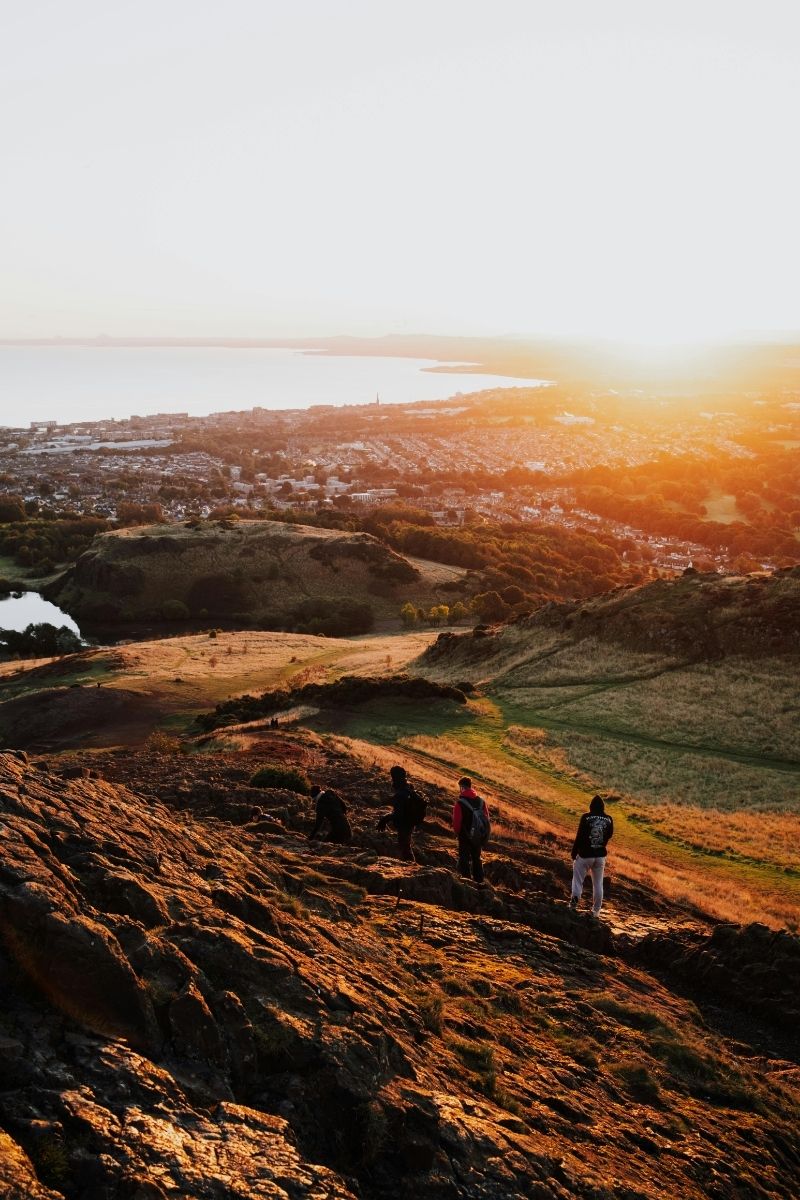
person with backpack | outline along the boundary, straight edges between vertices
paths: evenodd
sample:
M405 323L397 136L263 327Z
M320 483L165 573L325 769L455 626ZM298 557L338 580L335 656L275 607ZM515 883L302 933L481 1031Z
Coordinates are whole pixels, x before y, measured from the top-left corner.
M459 796L454 805L452 816L452 826L458 837L458 866L460 875L464 878L472 879L479 884L484 882L484 873L481 857L482 851L488 840L490 832L490 820L488 808L485 801L472 787L472 780L468 777L462 777L458 782Z
M330 831L326 840L347 845L352 839L352 830L346 815L347 807L344 800L333 790L328 788L324 789L315 784L310 789L310 796L316 800L316 818L314 827L307 837L312 841L320 832L323 826L327 823Z
M605 813L604 801L597 794L590 802L589 811L581 816L572 850L573 872L570 907L573 911L578 907L587 873L591 874L593 889L593 914L596 918L600 913L603 901L603 879L607 853L607 844L613 835L613 819Z
M402 766L396 765L390 769L393 791L391 812L381 817L378 823L378 830L384 830L389 823L396 829L399 857L405 861L416 861L412 845L413 830L424 822L426 811L426 802L407 779L407 773Z

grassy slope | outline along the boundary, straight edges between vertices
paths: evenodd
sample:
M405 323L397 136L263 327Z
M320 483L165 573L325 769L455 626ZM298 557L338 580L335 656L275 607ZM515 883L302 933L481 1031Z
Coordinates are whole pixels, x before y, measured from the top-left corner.
M614 819L635 857L653 860L673 893L682 887L724 917L755 915L771 921L796 922L800 906L800 878L794 854L800 808L800 704L796 686L796 663L784 658L728 658L712 663L683 664L665 656L632 653L588 638L575 642L548 630L508 631L492 657L465 642L461 654L422 664L423 673L445 681L469 674L463 653L476 655L472 678L484 678L486 691L499 714L494 740L488 728L481 736L495 758L528 769L533 792L541 778L581 792L600 790L618 795Z
M457 704L423 705L400 701L375 707L309 715L304 721L373 761L408 761L419 777L448 784L464 770L474 775L507 826L547 829L564 839L565 853L578 814L595 790L616 793L613 871L656 885L665 895L692 900L720 917L762 919L771 924L795 923L800 909L800 880L793 854L800 800L794 674L777 660L754 670L734 660L685 668L653 655L624 655L617 648L595 645L580 652L543 632L540 644L505 647L498 677L465 709ZM0 698L72 682L138 691L154 704L156 726L174 734L191 734L193 715L231 696L273 687L331 680L348 673L381 674L406 667L434 638L433 632L339 640L270 633L220 633L216 639L201 635L93 651L5 678ZM469 675L462 664L423 668L425 674L452 680ZM132 742L144 740L154 727L152 711L125 734ZM101 746L120 740L113 725L84 743ZM247 745L247 732L224 733L229 743Z

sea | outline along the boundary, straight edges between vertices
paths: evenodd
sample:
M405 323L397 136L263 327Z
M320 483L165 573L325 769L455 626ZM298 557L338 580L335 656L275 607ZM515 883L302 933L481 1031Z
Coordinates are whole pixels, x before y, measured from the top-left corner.
M262 407L268 409L301 409L316 405L390 404L439 400L487 389L542 386L550 381L440 370L444 365L428 359L330 355L306 350L209 346L134 347L45 345L0 345L0 425L19 429L34 421L52 421L63 424L182 412L192 416Z

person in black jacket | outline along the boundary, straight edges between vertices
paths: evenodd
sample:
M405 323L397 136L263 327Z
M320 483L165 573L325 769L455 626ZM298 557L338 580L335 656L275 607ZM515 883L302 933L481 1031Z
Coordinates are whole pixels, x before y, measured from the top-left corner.
M346 813L347 807L343 799L333 789L323 789L317 785L313 785L310 790L310 794L316 801L316 819L314 827L308 836L310 841L316 837L326 822L329 826L330 831L326 840L339 843L346 844L352 840L352 831Z
M413 788L408 781L405 769L400 765L391 767L390 774L393 788L392 811L379 819L378 830L384 830L389 823L396 829L399 858L405 861L416 861L412 845L412 836L414 825L414 815L412 811L412 798Z
M602 908L603 896L603 878L607 852L607 844L613 834L613 819L605 813L604 802L600 796L594 796L590 803L589 811L581 816L572 850L573 874L570 908L577 909L587 872L591 874L593 889L593 915L598 916Z

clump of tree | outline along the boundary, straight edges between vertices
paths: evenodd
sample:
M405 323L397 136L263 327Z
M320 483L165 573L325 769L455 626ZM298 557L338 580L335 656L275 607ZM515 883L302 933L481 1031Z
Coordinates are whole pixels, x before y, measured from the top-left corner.
M469 614L469 610L465 604L460 601L451 606L444 604L432 606L426 613L424 609L418 608L409 601L402 606L400 613L401 622L405 628L413 628L426 623L435 627L445 623L451 625L457 624L464 620Z
M169 598L164 601L161 607L161 615L163 619L168 621L187 620L190 616L190 611L187 605L179 599Z
M203 730L208 731L224 726L255 720L267 715L305 704L328 708L341 708L396 699L406 699L418 701L447 699L466 705L467 697L461 688L417 677L394 675L381 678L348 676L329 684L309 683L289 691L279 690L264 693L258 697L247 695L227 701L217 706L213 712L200 715L195 721Z
M564 476L561 482L576 487L576 504L582 508L653 535L699 543L735 564L736 556L750 556L756 566L760 558L772 558L788 564L800 560L797 531L800 526L800 469L796 452L774 445L762 445L755 439L750 460L721 454L715 461L664 454L654 461L617 468L602 466L582 469ZM740 520L720 521L709 518L709 508L714 492L734 498Z
M290 631L333 637L348 637L370 632L374 625L374 611L369 603L354 600L314 597L303 601L293 609L286 623Z
M53 657L74 653L82 648L81 638L66 626L57 627L49 623L31 623L22 631L0 629L0 653L4 658L15 657Z
M155 502L142 504L122 501L117 506L117 518L119 525L124 527L139 526L162 523L165 519L164 513L161 504Z
M25 504L21 496L15 495L4 495L0 497L0 524L23 522L26 518Z
M103 518L88 516L55 517L51 519L44 517L31 518L26 516L23 509L22 517L2 523L2 514L10 512L6 497L0 500L0 553L10 558L18 565L30 568L33 573L47 574L61 564L75 561L89 546L95 535L111 528L111 524Z

